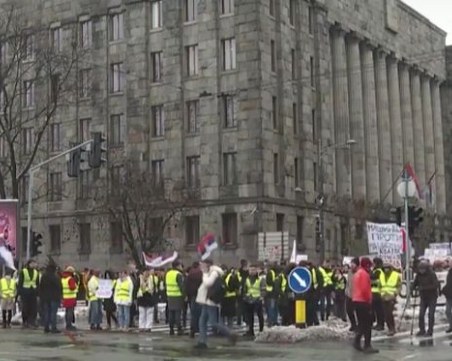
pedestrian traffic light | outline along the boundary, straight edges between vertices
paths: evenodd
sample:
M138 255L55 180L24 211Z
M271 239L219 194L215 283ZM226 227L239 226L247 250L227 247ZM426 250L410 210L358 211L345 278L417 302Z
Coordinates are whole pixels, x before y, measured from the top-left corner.
M43 245L41 241L42 237L42 235L41 234L36 232L32 232L32 236L31 253L31 257L35 257L42 253L39 248Z
M423 212L423 208L417 208L413 206L410 206L408 210L409 216L409 230L410 236L414 234L416 229L417 229L422 222L423 220L423 215L422 217Z
M93 135L93 141L90 150L88 160L89 166L92 168L99 168L103 162L107 161L103 158L103 154L107 153L106 152L106 149L102 146L106 139L103 137L101 132L94 132Z
M399 226L401 226L402 222L402 207L399 207L391 209L391 213L394 214L396 223Z
M82 161L82 150L81 148L77 148L69 153L67 157L67 171L68 177L78 177L80 173L80 165ZM78 145L76 144L78 143L70 143L70 147L72 148Z

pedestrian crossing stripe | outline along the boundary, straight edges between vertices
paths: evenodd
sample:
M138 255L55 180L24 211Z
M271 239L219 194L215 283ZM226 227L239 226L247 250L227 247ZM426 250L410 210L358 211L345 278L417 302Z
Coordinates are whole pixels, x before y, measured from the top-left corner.
M385 335L372 337L372 341L375 342L381 342L391 340L398 340L399 342L402 340L407 339L409 344L411 341L411 337L416 338L417 338L415 335L416 331L415 330L413 336L411 336L411 331L406 331L404 332L396 333L396 335L394 336L389 336ZM448 324L440 324L436 326L435 325L434 329L437 333L442 331L446 329L448 326ZM446 336L448 336L447 333Z
M418 337L414 335L412 337L401 339L400 338L399 343L406 344L412 344L416 346L427 346L431 344L432 346L437 341L442 340L446 338L449 338L450 335L445 333L446 332L440 332L438 333L434 333L433 336L429 337ZM450 342L450 340L446 340L444 341Z

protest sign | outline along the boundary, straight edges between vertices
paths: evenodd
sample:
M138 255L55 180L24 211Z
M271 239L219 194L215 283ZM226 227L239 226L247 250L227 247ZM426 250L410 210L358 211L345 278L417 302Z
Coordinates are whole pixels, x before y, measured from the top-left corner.
M106 279L99 279L99 286L95 296L101 299L107 299L111 297L112 296L113 288L113 284L112 280Z
M382 259L384 263L389 263L398 268L401 267L401 258L400 256L402 252L403 240L401 229L397 224L388 223L382 224L367 222L368 247L370 254L374 254Z

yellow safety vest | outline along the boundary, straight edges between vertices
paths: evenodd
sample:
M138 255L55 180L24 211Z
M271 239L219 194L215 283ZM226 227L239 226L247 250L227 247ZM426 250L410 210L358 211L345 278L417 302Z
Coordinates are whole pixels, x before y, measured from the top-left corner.
M312 280L313 289L317 289L318 287L317 273L315 268L314 268L311 270Z
M382 272L381 269L375 269L372 273L380 272L380 275L378 279L372 280L371 287L371 292L377 294L381 294L381 283L380 281Z
M166 288L166 293L167 297L180 297L182 296L182 292L177 282L177 278L180 273L180 271L176 270L169 270L166 274L165 278Z
M0 282L1 294L2 298L5 299L11 299L15 297L16 293L16 282L14 279L10 279L9 282L6 278L2 278Z
M32 289L32 288L36 289L37 287L37 283L39 274L37 270L33 270L33 278L30 277L30 274L27 268L25 268L22 270L23 278L23 283L22 287L26 289Z
M247 291L247 295L253 298L260 298L261 294L260 285L261 281L259 277L257 277L253 285L248 277L246 281Z
M319 267L319 271L320 271L323 277L324 283L324 287L330 286L333 285L332 279L330 275L330 272L326 272L326 271L323 267Z
M69 276L61 279L62 289L63 296L63 300L69 299L73 299L77 298L78 287L76 286L77 287L73 290L70 289L69 285L69 281L72 277Z
M271 284L271 286L266 284L266 288L265 288L267 292L271 292L273 291L273 287ZM272 277L273 283L276 277L275 271L271 270L269 272L272 276Z
M143 293L151 293L152 290L148 287L149 281L153 282L153 286L154 286L153 290L155 290L155 287L154 280L153 276L149 276L147 280L145 280L146 284L147 285L142 285L140 279L140 286L137 293L137 297L141 297L145 294Z
M89 283L91 282L91 278L88 282L88 286L87 290L88 296L88 301L94 301L98 300L96 293L92 294L91 293L89 289ZM99 282L98 278L96 276L92 276L93 279L94 277L95 288L98 288Z
M229 283L231 279L232 275L232 273L228 273L225 279L225 284L227 289L229 289ZM227 291L225 295L225 298L229 298L237 296L235 291Z
M387 280L384 272L380 272L381 295L396 295L397 291L397 286L399 282L399 274L394 271L393 270Z
M119 280L117 281L115 289L115 300L117 301L126 302L130 302L132 301L130 291L131 281L128 277L127 279L123 281Z
M339 291L341 291L345 290L346 285L346 281L344 277L339 278L335 284L335 289Z
M287 282L286 278L284 274L282 274L280 275L281 279L281 289L282 293L285 293L287 286Z

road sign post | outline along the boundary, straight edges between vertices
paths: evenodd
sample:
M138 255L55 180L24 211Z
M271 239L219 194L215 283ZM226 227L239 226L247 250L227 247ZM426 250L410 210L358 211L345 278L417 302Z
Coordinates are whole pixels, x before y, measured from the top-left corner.
M290 273L288 279L288 284L290 289L297 295L301 295L305 293L310 289L312 282L312 278L311 273L309 269L304 267L295 267ZM302 299L297 299L295 302L295 324L297 328L306 328L306 301Z

